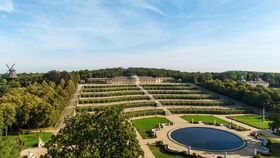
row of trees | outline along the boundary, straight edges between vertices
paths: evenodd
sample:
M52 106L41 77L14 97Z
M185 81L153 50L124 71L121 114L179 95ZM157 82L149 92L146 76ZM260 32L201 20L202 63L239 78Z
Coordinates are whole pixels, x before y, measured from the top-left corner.
M174 70L159 69L149 68L130 68L126 69L122 68L113 68L109 69L103 69L90 71L88 70L83 70L79 71L81 78L82 79L86 81L87 79L93 77L95 78L102 77L128 76L135 75L142 76L165 77L172 77L176 79L181 79L183 82L188 81L186 82L198 83L207 81L213 79L218 79L223 81L227 79L231 79L237 81L242 79L243 78L246 80L254 80L257 78L261 78L265 81L269 82L272 87L280 87L280 73L270 73L258 72L236 71L231 71L220 73L214 73L186 72L182 72Z
M48 127L54 125L66 105L74 92L79 79L78 73L70 73L53 71L46 74L42 75L40 80L37 80L37 74L34 80L31 79L27 85L26 78L19 78L16 80L11 81L6 84L8 88L5 92L0 99L0 130L5 129L6 136L8 129L17 128L31 128ZM53 78L53 74L60 77L58 78ZM32 75L27 77L32 79Z
M272 105L278 102L280 98L280 94L279 91L262 86L258 86L254 87L244 82L238 82L231 80L227 80L223 81L219 80L209 80L209 81L202 83L201 86L219 93L225 95L226 95L237 100L244 102L251 106L259 108L268 107L266 108L271 108L271 104Z

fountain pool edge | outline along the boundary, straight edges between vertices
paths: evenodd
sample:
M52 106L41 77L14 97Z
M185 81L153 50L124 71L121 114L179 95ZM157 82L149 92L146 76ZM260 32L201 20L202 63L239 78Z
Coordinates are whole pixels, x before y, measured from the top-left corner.
M205 127L202 126L198 127L181 127L175 128L169 131L167 135L168 135L168 139L169 139L174 143L181 146L186 147L187 150L188 146L180 143L176 141L171 137L171 133L179 129L188 128L206 128L211 129L218 130L229 133L236 136L242 140L243 142L243 144L239 147L234 149L224 150L211 150L203 149L192 147L192 149L200 151L215 152L232 152L242 149L247 146L247 141L241 136L232 132L217 128L211 127Z

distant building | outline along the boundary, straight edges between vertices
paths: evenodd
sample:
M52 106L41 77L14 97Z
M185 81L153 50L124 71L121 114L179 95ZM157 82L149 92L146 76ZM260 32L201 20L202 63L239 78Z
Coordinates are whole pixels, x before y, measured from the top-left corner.
M146 84L161 83L168 80L171 80L171 78L158 78L147 76L138 76L140 77L133 75L135 76L122 76L111 78L89 78L88 81L90 83L98 83L115 84Z
M247 83L251 85L252 86L263 85L261 86L269 87L269 83L265 81L264 81L260 78L258 78L254 81L248 81Z

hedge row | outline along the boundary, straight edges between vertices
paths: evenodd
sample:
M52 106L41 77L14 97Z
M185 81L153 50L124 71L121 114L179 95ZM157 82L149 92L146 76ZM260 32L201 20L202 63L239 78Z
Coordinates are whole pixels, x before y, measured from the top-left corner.
M105 97L116 96L131 95L142 95L145 93L141 91L119 91L121 92L109 93L85 93L81 94L82 99L83 98L94 97Z
M183 87L183 86L187 87L191 87L191 85L185 84L141 84L141 86L146 87Z
M175 90L174 91L170 90L164 90L166 91L162 90L149 90L147 91L151 94L206 94L206 92L195 90L191 91L187 91Z
M252 110L247 108L227 109L212 109L196 108L171 108L173 109L169 109L171 113L176 114L245 114L252 113Z
M219 97L218 96L206 95L154 95L152 96L156 99L194 99L192 100L198 99L196 100L205 99L219 99Z
M147 100L151 99L147 96L143 96L145 95L141 96L127 96L123 97L111 98L101 98L93 99L79 100L79 104L85 104L100 103L104 103L119 102L125 101L140 100Z
M91 106L81 107L77 107L76 110L78 112L92 112L96 109L99 108L114 106L120 106L124 108L128 108L141 107L146 107L150 106L155 107L156 105L156 103L154 102L135 102L133 103L117 104L112 105L96 106Z
M144 89L149 90L197 90L197 88L195 87L143 87Z
M135 90L139 90L139 88L137 87L118 87L114 88L92 88L84 89L81 91L86 92L105 92L116 91L120 91Z
M168 100L170 101L160 101L162 105L166 106L170 105L179 106L183 105L184 106L193 106L191 105L198 106L215 106L230 105L234 105L234 102L230 101L207 101L209 102L205 101L196 101L192 100L186 101L188 100L180 101L174 101Z
M128 84L116 85L104 84L106 85L103 84L101 85L88 85L83 87L86 88L105 88L120 87L136 87L136 85L132 84Z
M154 115L164 115L165 113L162 109L158 109L156 110L147 110L137 111L129 112L125 113L128 118L143 116Z

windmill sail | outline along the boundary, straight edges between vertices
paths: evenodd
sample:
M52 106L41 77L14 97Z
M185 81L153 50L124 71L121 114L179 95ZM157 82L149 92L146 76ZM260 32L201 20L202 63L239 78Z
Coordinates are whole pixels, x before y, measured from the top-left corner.
M17 78L16 70L14 68L15 64L13 64L10 68L8 64L6 64L6 65L8 69L7 74L7 78L9 79L13 79Z

